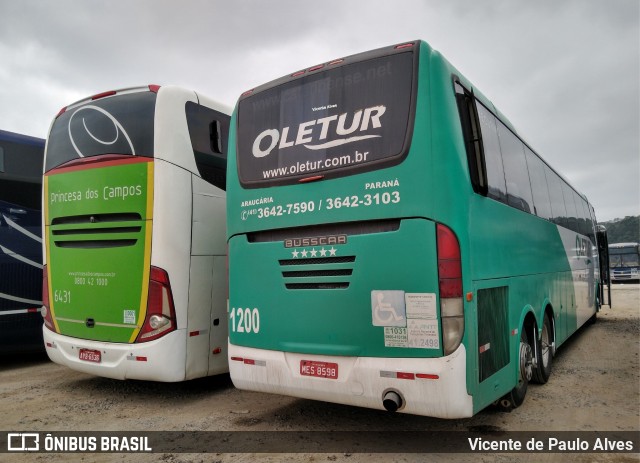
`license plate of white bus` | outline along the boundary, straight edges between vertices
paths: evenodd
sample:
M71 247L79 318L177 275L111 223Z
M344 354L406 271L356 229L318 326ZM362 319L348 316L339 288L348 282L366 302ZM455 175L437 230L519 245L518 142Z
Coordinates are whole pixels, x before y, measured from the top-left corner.
M306 376L321 377L331 379L338 379L338 364L336 363L318 361L304 360L300 360L300 375Z
M79 352L79 359L85 361L97 363L101 363L101 352L97 350L84 349L80 349Z

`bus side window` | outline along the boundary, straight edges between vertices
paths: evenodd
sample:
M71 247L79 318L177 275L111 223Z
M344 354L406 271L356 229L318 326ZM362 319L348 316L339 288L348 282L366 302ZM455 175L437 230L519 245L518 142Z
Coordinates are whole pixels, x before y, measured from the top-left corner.
M211 149L214 153L223 154L222 139L221 128L221 124L219 120L213 120L209 125L210 139L210 143Z
M485 160L488 189L487 196L502 202L507 203L507 194L503 164L498 137L496 125L496 118L486 107L476 100L476 106L482 139Z
M532 196L529 176L525 158L524 145L514 133L502 123L498 122L498 132L507 187L507 203L511 206L524 211L532 213Z
M193 102L187 102L185 108L188 128L197 168L200 175L203 179L221 189L226 191L226 164L227 158L226 154L230 117L219 112Z
M548 185L545 173L545 166L542 160L531 150L525 146L526 160L530 178L533 197L534 209L535 213L540 217L548 220L552 219L551 204Z
M456 80L454 80L454 85L460 118L466 150L471 182L475 192L486 196L488 191L486 169L479 122L477 112L475 108L473 93L467 90Z
M4 153L4 148L0 146L0 172L5 172Z

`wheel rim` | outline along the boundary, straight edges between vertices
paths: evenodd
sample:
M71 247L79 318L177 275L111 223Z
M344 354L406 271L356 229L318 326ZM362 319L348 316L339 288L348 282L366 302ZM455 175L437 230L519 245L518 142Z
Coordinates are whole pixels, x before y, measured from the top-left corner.
M526 342L520 341L520 383L527 382L531 380L533 374L533 370L532 351L531 346Z
M544 369L549 365L549 361L551 356L551 347L548 324L544 322L541 337L541 356Z

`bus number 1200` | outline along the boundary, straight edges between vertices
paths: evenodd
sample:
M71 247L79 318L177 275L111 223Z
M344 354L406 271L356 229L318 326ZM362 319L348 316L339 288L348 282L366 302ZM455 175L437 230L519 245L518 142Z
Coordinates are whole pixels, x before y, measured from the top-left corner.
M240 308L236 309L234 306L231 311L230 315L232 331L240 333L258 333L260 328L260 318L258 309Z

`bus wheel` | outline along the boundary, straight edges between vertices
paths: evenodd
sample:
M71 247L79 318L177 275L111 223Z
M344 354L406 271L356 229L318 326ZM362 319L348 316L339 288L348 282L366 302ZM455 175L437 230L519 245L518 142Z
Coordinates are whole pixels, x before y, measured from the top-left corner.
M537 368L535 368L533 372L534 376L534 381L541 384L545 384L549 379L551 372L554 353L554 335L551 321L549 315L545 312L543 323L540 342L537 351Z
M529 382L532 378L533 374L533 350L529 342L529 337L525 327L522 328L519 350L518 382L511 392L507 394L496 403L502 411L509 411L520 406L524 401Z

